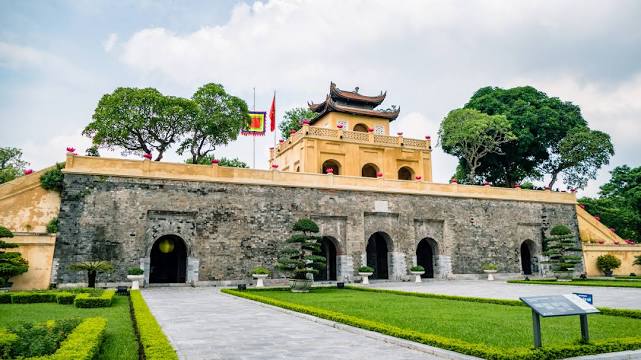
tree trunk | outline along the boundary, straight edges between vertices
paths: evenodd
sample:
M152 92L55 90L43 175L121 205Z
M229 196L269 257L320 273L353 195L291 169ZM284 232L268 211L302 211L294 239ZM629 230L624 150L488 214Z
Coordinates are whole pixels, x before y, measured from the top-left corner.
M91 270L89 271L88 272L88 287L91 288L95 288L96 278L97 273L96 272L95 270Z
M155 161L160 161L163 157L163 152L159 152L157 157L156 157Z
M554 172L553 171L552 176L550 183L549 182L548 186L551 190L552 188L556 182L558 177L558 172Z

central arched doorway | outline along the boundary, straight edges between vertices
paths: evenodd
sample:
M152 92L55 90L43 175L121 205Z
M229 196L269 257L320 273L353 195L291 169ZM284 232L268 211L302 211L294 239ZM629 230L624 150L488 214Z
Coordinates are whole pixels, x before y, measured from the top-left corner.
M421 266L425 269L425 273L421 276L424 278L433 278L435 271L434 272L435 264L435 255L438 254L438 247L437 242L430 238L423 238L419 243L417 247L416 252L417 265Z
M362 177L365 177L376 178L378 173L378 169L375 165L370 163L363 166L362 171Z
M353 131L358 132L368 132L369 130L368 126L364 124L360 123L356 125L355 124Z
M530 240L526 240L521 244L520 249L521 263L522 271L524 275L533 275L533 267L532 260L535 249L534 243Z
M398 170L398 179L401 180L412 180L413 178L413 170L410 168L406 166L402 167Z
M186 283L187 251L185 243L181 238L175 235L165 235L156 240L152 248L150 256L150 264L149 283Z
M388 262L388 252L391 251L391 238L385 232L376 232L370 236L367 245L366 250L367 266L372 267L374 271L372 278L375 279L389 279Z
M337 253L336 246L332 238L327 236L323 236L320 241L320 251L316 254L326 258L326 267L320 270L318 274L314 278L319 281L333 281L337 280Z

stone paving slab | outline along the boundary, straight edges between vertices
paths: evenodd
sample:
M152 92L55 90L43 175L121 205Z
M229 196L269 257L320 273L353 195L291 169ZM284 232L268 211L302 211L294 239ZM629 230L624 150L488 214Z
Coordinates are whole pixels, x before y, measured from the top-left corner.
M616 308L641 309L641 288L620 288L585 286L549 285L510 284L504 281L470 280L456 280L452 281L440 280L425 280L421 283L407 282L372 282L371 287L386 289L416 292L488 298L505 299L518 299L525 296L538 296L567 294L576 292L594 294L594 306L599 306Z
M361 334L329 326L249 301L220 293L216 288L154 288L144 290L143 295L150 309L182 359L327 359L361 359L365 360L384 359L442 359L433 355Z

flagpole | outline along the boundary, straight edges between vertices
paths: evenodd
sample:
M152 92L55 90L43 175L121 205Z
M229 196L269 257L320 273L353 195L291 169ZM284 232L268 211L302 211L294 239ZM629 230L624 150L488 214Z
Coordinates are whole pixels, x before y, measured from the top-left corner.
M253 137L252 135L253 143L253 167L255 170L256 166L256 138L255 133ZM256 95L255 91L255 87L253 87L253 111L255 111Z
M277 139L277 131L278 131L277 127L275 127L274 132L274 148L276 147ZM276 109L274 112L274 121L276 124L276 118L277 120L276 113ZM275 99L276 91L274 90L273 98L275 102Z

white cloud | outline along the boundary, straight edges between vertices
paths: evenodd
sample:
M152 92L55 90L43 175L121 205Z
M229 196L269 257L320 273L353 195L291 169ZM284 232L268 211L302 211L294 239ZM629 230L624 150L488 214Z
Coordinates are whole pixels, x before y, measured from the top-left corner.
M105 41L104 40L103 46L104 50L108 53L112 51L112 50L116 44L118 39L118 35L115 33L111 33Z

